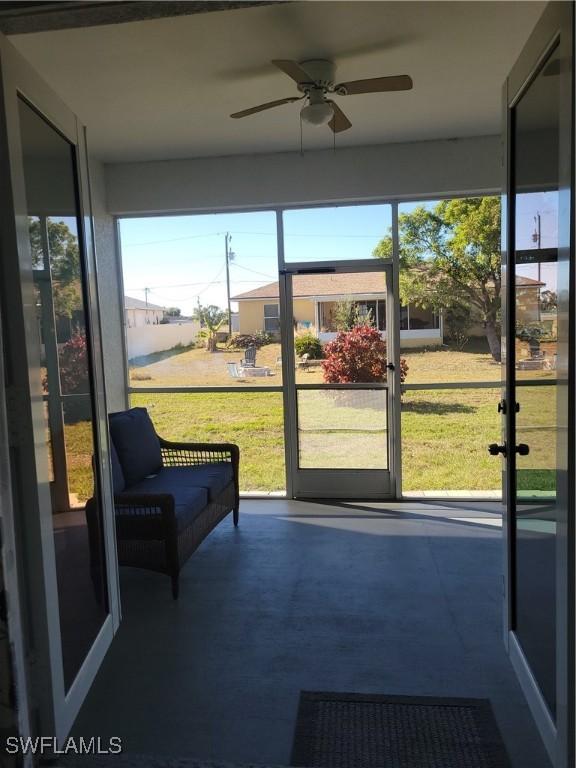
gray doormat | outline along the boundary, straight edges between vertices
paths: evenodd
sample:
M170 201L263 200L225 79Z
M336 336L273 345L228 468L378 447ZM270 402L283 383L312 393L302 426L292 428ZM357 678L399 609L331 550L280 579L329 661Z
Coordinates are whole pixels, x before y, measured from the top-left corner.
M314 768L512 768L510 763L488 700L308 692L302 691L290 765Z

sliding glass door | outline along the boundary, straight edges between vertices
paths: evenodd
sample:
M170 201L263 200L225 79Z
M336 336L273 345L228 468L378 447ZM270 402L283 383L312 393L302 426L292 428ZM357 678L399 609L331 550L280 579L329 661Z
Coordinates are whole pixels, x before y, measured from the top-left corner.
M573 393L574 341L572 333L573 269L572 217L573 120L573 4L551 3L506 82L506 102L508 170L504 223L506 307L506 359L505 396L500 407L505 415L505 441L495 448L505 456L507 515L507 626L506 639L513 662L554 765L563 768L573 764L573 674L571 661L573 630L570 624L573 582L573 473Z
M90 216L87 158L83 127L1 36L0 61L4 102L1 172L6 193L0 208L3 258L0 284L8 402L7 417L12 443L12 485L19 517L13 522L19 542L19 587L21 603L28 608L27 653L37 659L29 684L38 692L40 709L39 733L65 738L120 622L113 512L108 466L106 416L93 241Z

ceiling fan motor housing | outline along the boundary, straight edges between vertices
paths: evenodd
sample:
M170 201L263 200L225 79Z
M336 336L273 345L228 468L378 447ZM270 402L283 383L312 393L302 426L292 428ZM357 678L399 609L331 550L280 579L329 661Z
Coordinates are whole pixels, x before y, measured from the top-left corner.
M335 68L334 63L326 60L315 59L300 62L300 67L310 76L310 83L298 83L297 86L299 91L304 92L309 91L311 81L315 86L327 91L333 90L335 81Z

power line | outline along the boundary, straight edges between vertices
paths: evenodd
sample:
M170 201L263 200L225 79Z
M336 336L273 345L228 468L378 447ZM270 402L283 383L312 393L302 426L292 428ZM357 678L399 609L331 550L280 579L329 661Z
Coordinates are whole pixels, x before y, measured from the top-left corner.
M227 281L223 280L214 280L212 281L205 281L197 283L181 284L170 286L165 286L163 285L148 287L150 292L155 294L158 297L156 290L161 290L173 288L185 288L199 286L222 285ZM234 280L234 284L265 284L270 280L257 280ZM131 287L124 290L127 292L140 292L144 291L144 287Z
M274 276L249 268L235 262L232 262L232 266L234 266L249 272L266 277L270 279L275 279Z
M169 242L174 242L194 239L209 238L207 237L221 236L222 233L217 232L215 233L211 233L185 236L174 238L169 238L158 240L137 242L135 243L122 243L122 247L135 247L144 245L161 244Z
M305 238L328 238L369 239L382 238L384 233L372 234L344 234L329 232L331 233L292 233L284 232L284 238L294 237ZM122 248L161 244L213 237L220 237L226 233L220 232L185 236L174 238L167 238L158 240L144 241L133 243L122 243ZM231 230L228 234L237 235L262 236L276 237L276 232L263 232L235 231Z

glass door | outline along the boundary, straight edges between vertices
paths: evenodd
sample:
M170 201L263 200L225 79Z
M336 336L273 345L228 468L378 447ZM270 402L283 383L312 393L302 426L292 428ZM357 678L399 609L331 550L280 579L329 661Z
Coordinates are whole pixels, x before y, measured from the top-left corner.
M66 737L120 621L113 511L108 462L106 416L93 241L90 215L87 159L84 130L74 115L52 93L4 38L0 37L0 59L3 93L1 169L5 192L0 210L3 254L0 294L3 320L9 431L12 441L12 483L19 517L14 522L19 543L20 600L28 609L27 655L36 659L29 686L38 692L40 709L39 734Z
M506 98L508 173L504 212L505 254L504 262L506 337L505 397L502 406L505 416L505 442L497 448L505 455L507 515L507 586L506 639L512 660L555 767L572 765L571 706L573 677L569 653L573 633L569 620L571 553L569 534L572 530L573 505L569 488L574 483L568 472L573 440L572 411L567 393L573 390L573 341L571 333L572 255L571 225L573 148L572 121L572 4L553 3L547 9L507 82Z
M292 497L385 498L393 495L392 468L394 464L391 409L394 387L395 354L392 327L392 283L390 266L376 260L365 263L338 263L334 266L289 265L283 276L285 318L285 336L287 416L289 433L287 458Z

